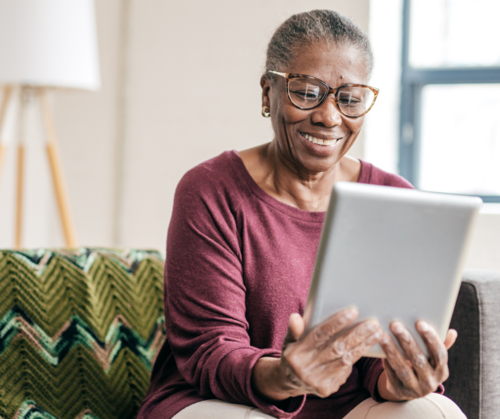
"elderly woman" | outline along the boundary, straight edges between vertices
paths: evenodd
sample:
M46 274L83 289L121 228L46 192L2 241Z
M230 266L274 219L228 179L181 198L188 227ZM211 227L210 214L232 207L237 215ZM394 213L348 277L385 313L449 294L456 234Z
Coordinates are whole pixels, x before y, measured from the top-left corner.
M167 339L155 362L150 387L138 418L186 419L195 418L349 418L465 418L454 402L443 396L441 383L448 378L447 351L456 338L456 332L450 330L444 345L430 326L422 321L416 325L432 356L427 359L401 323L394 322L390 328L407 356L400 353L391 337L383 332L376 320L364 320L337 339L335 334L356 322L357 311L348 307L306 334L303 316L323 222L333 184L339 180L411 188L404 179L346 155L360 133L365 115L374 104L378 90L367 85L372 67L372 55L368 39L352 21L332 11L318 10L292 16L279 27L269 43L265 74L261 77L263 117L271 118L274 134L272 142L247 150L226 152L190 170L178 184L168 236L165 275L165 310ZM385 360L361 357L377 341L388 356Z

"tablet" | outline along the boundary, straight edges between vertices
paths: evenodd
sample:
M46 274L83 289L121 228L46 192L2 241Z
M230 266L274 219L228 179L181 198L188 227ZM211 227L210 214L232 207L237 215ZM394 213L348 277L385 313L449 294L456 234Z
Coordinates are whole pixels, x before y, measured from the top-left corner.
M357 322L370 318L378 319L383 329L389 332L389 323L394 320L400 320L408 329L424 352L428 356L427 350L415 327L415 322L420 319L425 320L435 328L441 339L445 339L461 283L462 272L475 218L482 203L481 198L432 193L400 188L362 184L351 182L337 182L333 188L330 202L323 228L305 314L307 330L322 322L338 311L349 306L356 306L359 311ZM377 344L364 356L385 357L382 348Z

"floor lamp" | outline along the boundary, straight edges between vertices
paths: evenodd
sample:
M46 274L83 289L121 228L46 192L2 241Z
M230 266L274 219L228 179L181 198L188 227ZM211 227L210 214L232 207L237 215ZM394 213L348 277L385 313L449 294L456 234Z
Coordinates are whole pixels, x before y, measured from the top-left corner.
M16 217L15 230L15 247L21 247L24 180L24 151L23 126L26 100L35 100L39 106L41 113L46 140L46 152L65 239L67 247L74 247L78 245L58 149L56 132L47 94L48 89L74 89L97 90L100 84L94 4L93 0L0 0L0 84L3 88L3 99L0 105L0 175L1 177L6 147L1 135L9 105L15 93L19 94L19 111L16 116L20 119L20 132L18 136Z

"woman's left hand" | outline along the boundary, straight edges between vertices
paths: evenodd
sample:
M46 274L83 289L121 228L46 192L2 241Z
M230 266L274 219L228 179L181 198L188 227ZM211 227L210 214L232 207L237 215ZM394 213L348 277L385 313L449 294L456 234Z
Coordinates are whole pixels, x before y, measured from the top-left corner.
M394 401L401 401L419 398L436 391L439 386L449 377L448 362L448 350L454 343L457 337L457 333L454 329L449 330L444 344L440 339L435 330L425 321L418 321L415 326L427 347L430 358L429 361L414 339L401 322L396 321L391 323L391 330L398 341L405 354L402 354L389 334L388 334L379 342L386 355L384 362L384 371L378 380L378 388L380 396L387 400Z

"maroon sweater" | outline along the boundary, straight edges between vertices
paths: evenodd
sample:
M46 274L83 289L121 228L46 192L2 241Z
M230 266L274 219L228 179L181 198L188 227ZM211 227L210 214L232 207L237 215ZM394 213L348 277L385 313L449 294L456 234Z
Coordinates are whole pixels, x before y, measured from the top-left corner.
M356 363L348 380L336 393L325 399L309 396L298 397L274 404L260 397L251 387L252 369L259 358L265 356L279 357L290 314L304 312L325 213L304 211L280 202L260 189L248 172L236 151L230 151L199 165L183 176L176 190L173 212L168 232L164 295L167 338L155 362L148 392L138 417L169 419L185 407L202 400L215 398L234 403L256 406L268 414L281 418L342 418L358 404L370 396L377 399L376 384L383 369L380 359L362 358ZM397 175L390 174L362 161L359 182L408 188L413 186Z

